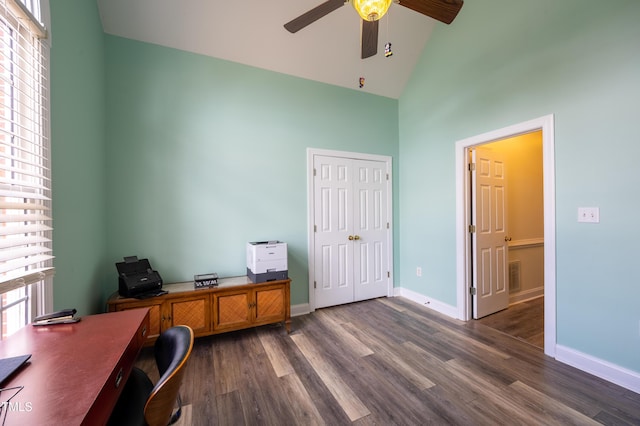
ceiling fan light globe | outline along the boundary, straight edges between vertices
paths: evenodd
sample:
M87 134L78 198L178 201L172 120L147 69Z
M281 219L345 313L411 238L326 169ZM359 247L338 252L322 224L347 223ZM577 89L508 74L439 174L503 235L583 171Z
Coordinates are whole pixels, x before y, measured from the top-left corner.
M375 21L381 19L387 12L392 0L352 0L352 3L355 9L361 17L363 19L369 21Z

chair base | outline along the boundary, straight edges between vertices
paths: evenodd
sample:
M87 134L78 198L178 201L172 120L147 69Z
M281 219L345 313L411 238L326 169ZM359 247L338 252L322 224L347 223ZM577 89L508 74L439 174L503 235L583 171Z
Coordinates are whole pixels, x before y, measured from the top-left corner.
M143 370L134 367L129 378L115 407L109 420L108 425L130 426L145 425L144 410L147 400L153 389L154 385Z

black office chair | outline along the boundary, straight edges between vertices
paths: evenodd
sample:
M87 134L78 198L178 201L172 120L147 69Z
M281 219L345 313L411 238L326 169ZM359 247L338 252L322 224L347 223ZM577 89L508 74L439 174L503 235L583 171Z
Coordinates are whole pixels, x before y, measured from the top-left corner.
M144 371L134 367L113 412L107 424L120 426L131 425L137 425L166 426L177 421L181 413L181 404L179 392L185 370L184 368L193 348L194 336L193 330L187 326L175 326L161 333L154 346L154 353L160 377L159 381L154 385ZM177 400L179 409L172 415Z

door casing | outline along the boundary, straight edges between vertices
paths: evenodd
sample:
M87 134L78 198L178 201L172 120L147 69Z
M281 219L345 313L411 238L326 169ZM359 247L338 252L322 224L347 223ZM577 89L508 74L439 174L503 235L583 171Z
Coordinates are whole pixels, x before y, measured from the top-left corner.
M309 311L314 312L316 307L314 286L315 268L314 222L314 214L315 210L314 199L314 182L313 178L314 156L328 156L360 160L367 160L384 162L389 175L387 182L387 193L386 206L388 213L388 221L390 225L388 230L387 239L389 273L387 291L387 297L393 296L393 216L393 202L392 157L388 156L311 148L307 148L307 200L308 222L307 224L308 234L309 296Z
M545 264L544 277L544 354L555 358L556 350L556 271L555 168L554 115L550 114L545 116L457 141L455 147L456 175L456 281L458 318L466 322L472 318L472 300L470 292L471 275L470 254L471 239L468 230L470 222L470 183L467 177L467 168L468 150L472 147L540 130L542 130L544 211L544 260Z

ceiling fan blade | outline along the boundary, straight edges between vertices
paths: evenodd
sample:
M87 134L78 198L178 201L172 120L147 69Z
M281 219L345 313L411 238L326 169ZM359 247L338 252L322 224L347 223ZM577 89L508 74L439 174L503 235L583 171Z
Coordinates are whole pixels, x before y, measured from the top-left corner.
M365 59L372 56L377 55L378 35L379 20L373 21L362 20L361 39L361 58Z
M292 33L295 33L305 27L335 10L341 7L345 4L345 0L329 0L325 2L294 19L284 25L285 29Z
M399 4L403 6L442 22L449 25L455 18L463 5L463 0L400 0Z

